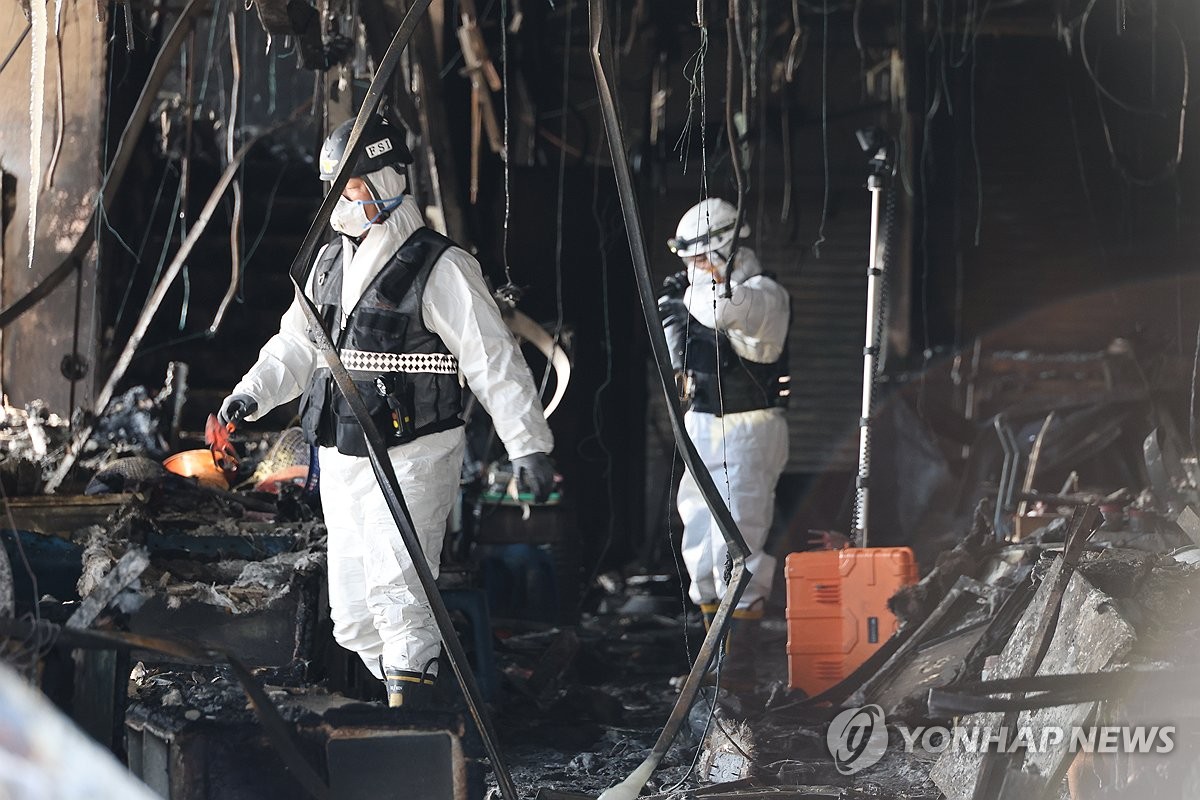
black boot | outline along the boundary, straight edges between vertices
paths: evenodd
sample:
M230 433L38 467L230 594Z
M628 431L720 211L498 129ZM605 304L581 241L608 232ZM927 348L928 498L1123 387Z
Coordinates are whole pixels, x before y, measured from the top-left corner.
M411 710L426 710L434 705L439 656L429 660L424 669L420 671L383 666L381 656L380 661L383 672L389 707Z
M427 710L432 704L436 679L415 671L386 668L384 675L389 707L410 710Z

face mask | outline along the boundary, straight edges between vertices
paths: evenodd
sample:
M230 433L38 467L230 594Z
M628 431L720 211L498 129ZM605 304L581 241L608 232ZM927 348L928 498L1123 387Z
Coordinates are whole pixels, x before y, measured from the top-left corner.
M689 262L687 267L690 281L693 286L710 287L715 284L723 282L729 261L720 253L716 251L707 252L708 267L699 267L694 260Z
M351 237L358 237L370 226L371 220L365 215L364 204L344 198L339 198L330 216L329 224L335 231Z
M349 200L343 197L338 200L330 217L330 224L336 231L352 237L360 237L369 226L386 218L387 214L399 207L403 200L403 194L396 197L374 200ZM369 204L375 204L378 209L374 217L368 217L364 207Z

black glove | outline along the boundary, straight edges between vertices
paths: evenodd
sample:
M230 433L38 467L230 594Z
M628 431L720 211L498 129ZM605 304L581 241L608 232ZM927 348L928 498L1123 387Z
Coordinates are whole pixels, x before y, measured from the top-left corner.
M238 423L246 416L255 412L258 407L257 401L248 395L239 393L227 397L223 402L217 416L221 424Z
M513 472L517 479L519 487L524 486L533 494L535 502L542 503L548 499L554 486L555 469L552 461L548 455L543 453L532 453L512 460Z
M685 269L665 278L662 287L661 297L678 298L682 298L689 285L688 273Z

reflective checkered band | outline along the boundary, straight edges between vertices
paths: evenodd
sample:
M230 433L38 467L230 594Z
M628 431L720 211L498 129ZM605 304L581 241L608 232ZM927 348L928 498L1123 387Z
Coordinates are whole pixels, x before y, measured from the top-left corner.
M398 354L369 352L347 349L341 351L339 355L347 370L371 372L431 373L458 374L458 362L456 356L449 354Z

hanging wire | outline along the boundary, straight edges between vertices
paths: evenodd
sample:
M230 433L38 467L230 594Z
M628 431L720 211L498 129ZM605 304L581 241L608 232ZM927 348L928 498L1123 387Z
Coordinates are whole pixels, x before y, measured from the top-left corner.
M976 200L976 221L974 231L974 247L980 247L984 199L982 181L982 166L977 131L978 125L976 97L977 93L978 46L977 37L972 39L971 52L971 63L969 77L969 94L970 136L975 172ZM986 16L987 8L986 4L982 13Z
M244 258L237 300L240 304L244 302L244 286L247 270L267 231L273 214L275 199L282 180L288 168L288 161L283 161L272 187L267 196L265 206L264 220Z
M727 138L730 146L731 163L734 173L737 195L734 234L725 273L724 289L726 298L731 297L732 289L731 276L740 245L740 232L744 221L746 189L744 147L737 130L733 106L733 79L734 51L738 53L741 72L740 99L742 123L748 125L749 119L749 71L741 27L740 0L729 0L729 14L727 22L726 97L725 117Z
M696 125L696 114L699 107L699 127L700 132L702 159L706 156L705 137L705 104L703 95L705 87L704 72L709 43L707 26L704 22L703 11L698 2L697 13L700 41L698 48L684 65L684 75L689 85L688 114L679 138L674 148L680 153L680 160L683 165L683 174L687 174L687 157L690 151L692 132ZM701 198L708 196L706 191ZM707 180L705 175L701 180Z
M563 38L562 93L562 105L563 111L560 128L560 137L562 144L559 149L559 159L557 181L555 259L556 318L555 341L556 345L561 334L563 319L562 253L563 245L563 215L565 184L566 152L568 114L564 112L569 106L570 64L573 2L567 2L566 7L566 17Z
M47 187L53 187L55 175L65 137L65 91L60 18L57 13L54 37L55 41L56 85L56 109L55 142L47 171Z
M214 5L209 20L208 43L207 41L205 69L197 98L200 104L204 104L207 94L207 90L211 72L215 62L215 42L218 29L224 20L219 12L224 0L214 0Z
M861 22L863 0L855 0L852 13L851 24L853 40L859 57L860 67L860 75L862 79L860 94L860 100L866 100L866 78L867 70L866 61L867 57L866 48L862 37Z
M1196 411L1197 401L1197 383L1200 378L1200 324L1198 324L1193 360L1193 367L1191 379L1189 407L1189 428L1193 454L1200 453L1200 434L1198 436Z
M712 296L714 323L714 342L718 399L721 441L722 469L725 485L725 502L728 509L733 509L729 470L721 368L722 356L720 338L716 330L719 326L718 309L718 285L713 281L709 283ZM713 694L703 733L693 761L685 775L669 792L679 787L694 770L703 749L702 744L716 716L717 699L720 695L721 676L725 655L724 643L718 645ZM702 199L709 198L708 185L709 170L704 121L706 117L706 80L701 69L700 96L701 103ZM739 197L737 226L734 231L734 242L725 276L727 287L734 269L733 259L737 251L737 242L740 232L742 201L744 190L739 176ZM730 116L728 112L732 102L732 82L728 77L731 72L731 58L727 59L726 113L727 125ZM741 50L740 34L737 29L737 0L731 0L733 11L729 24L733 24L737 47ZM727 550L724 579L727 592L732 564ZM688 326L685 330L685 344L684 363L687 364L686 347L690 329L691 311L689 307ZM740 177L740 154L733 151L734 167ZM697 19L702 22L703 0L697 0ZM744 84L746 67L743 51L742 66ZM711 228L711 220L705 219L705 225ZM747 99L743 94L742 103L746 103Z
M150 212L147 218L147 224L136 253L134 266L128 279L118 308L113 326L114 330L119 329L120 324L137 275L140 269L147 244L153 230L152 223L157 217L161 204L167 177L174 170L170 162L165 162L162 174ZM171 213L172 220L177 212L178 197L177 193L176 206Z
M1188 52L1186 43L1178 27L1171 25L1178 39L1182 58L1182 83L1180 100L1178 106L1178 124L1176 145L1174 155L1154 177L1146 178L1133 175L1122 162L1116 151L1102 97L1107 98L1123 110L1144 116L1166 116L1165 113L1131 106L1116 98L1101 83L1087 59L1081 26L1080 47L1081 57L1095 88L1098 109L1105 141L1112 165L1126 183L1137 186L1153 186L1164 182L1175 176L1183 158L1188 95L1190 90L1190 72ZM1093 1L1085 15L1085 23L1095 1Z
M183 196L182 182L177 190L176 197L167 231L155 270L150 283L151 291L157 284L166 261L173 239L176 226L180 220L180 208Z
M109 154L112 99L114 92L114 71L113 65L116 37L115 32L108 37L109 53L106 61L107 79L104 119L103 156L102 163L106 169L109 164ZM136 258L134 251L109 221L104 201L106 187L102 181L98 191L96 206L98 212L94 226L95 240L100 241L101 227L109 232L125 251ZM100 275L103 248L95 247L96 273ZM128 76L130 61L126 57L125 64L125 74L121 77L122 84Z
M951 60L947 56L947 51L945 23L945 13L943 0L935 0L934 6L935 10L935 23L934 43L939 55L937 62L938 68L938 77L944 96L948 115L954 117L953 97L950 88L949 69Z
M562 268L563 234L563 211L564 205L568 115L566 111L569 105L570 63L573 3L569 2L566 6L566 18L563 37L562 92L562 112L560 124L560 135L556 195L555 279L556 317L552 346L557 348L561 340L564 318ZM552 370L552 360L548 360L539 386L539 397L545 393Z
M278 55L272 50L268 55L268 73L267 77L268 97L268 104L267 111L268 115L273 115L276 109L277 95L277 65Z
M38 80L32 80L30 88L29 112L30 124L30 147L27 155L30 172L24 192L27 198L26 243L27 268L32 270L38 245L38 219L39 201L42 195L42 134L46 116L44 107L45 85L44 76L49 37L48 13L44 3L34 3L30 12L32 26L31 47L31 76L37 76Z
M696 120L700 134L701 180L699 203L703 203L708 197L708 156L706 130L707 106L705 66L708 48L708 32L704 10L704 0L697 0L696 9L697 26L700 32L700 43L696 52L689 61L693 65L692 70L688 76L691 87L689 94L689 110L684 132L690 138L688 131L693 123L694 115L694 103L698 101L699 116ZM691 303L694 299L694 293L688 292L688 314L685 323L682 363L687 365L690 336L690 325L692 320ZM684 160L684 172L686 175L686 160Z
M767 31L769 30L768 9L757 2L751 2L752 29L754 34L751 50L752 98L757 101L758 159L758 181L756 197L755 225L756 237L756 252L762 253L766 214L765 208L766 194L766 155L767 151L766 124L767 93L761 90L760 83L766 47Z
M510 169L511 165L510 137L509 98L508 19L508 0L501 0L500 5L501 52L502 68L503 123L503 166L504 188L504 208L502 242L502 260L505 273L506 284L501 291L516 294L508 255L511 209Z
M828 139L828 56L829 52L828 31L829 21L828 0L822 0L825 10L822 16L821 101L822 152L824 175L823 199L817 237L812 246L813 255L820 259L820 246L825 240L824 232L827 219L830 196L830 165Z
M244 181L244 171L240 168L232 184L233 205L231 214L229 236L231 269L229 285L208 328L209 335L215 335L221 324L229 304L238 293L242 282L242 261L244 242L242 235L243 213L243 200L242 185ZM231 9L228 13L228 34L231 69L230 104L229 116L226 122L226 165L233 161L235 150L235 136L241 119L238 115L239 107L244 105L245 92L242 86L242 70L237 38L238 32L235 12Z
M982 164L977 132L977 86L978 42L979 34L992 6L992 0L985 0L981 8L978 0L967 0L967 11L962 39L957 49L961 54L960 58L947 57L940 47L939 51L944 74L947 61L953 69L957 70L968 64L968 95L970 139L975 175L976 201L976 215L973 240L975 247L980 246L984 200L982 182ZM948 83L946 87L947 106L949 113L953 113L949 103L950 93Z
M137 360L156 352L174 347L181 344L200 339L209 339L211 336L206 328L173 338L148 347L141 347L135 354L131 356L131 360Z
M910 114L901 114L901 134L898 138L898 155L899 173L906 195L910 198L914 197L915 193L911 172L911 160L908 152L911 128ZM908 62L906 49L908 24L908 0L900 0L897 9L897 18L896 25L899 31L899 41L901 45L901 58L904 63Z
M791 110L789 99L792 89L796 69L807 53L808 36L807 29L802 25L798 0L791 0L792 35L788 46L784 69L785 82L780 93L782 164L784 177L779 219L780 223L788 223L792 220L791 209L794 194L792 156L794 142L791 130ZM761 228L762 216L759 220Z
M174 170L173 165L170 161L164 161L161 178L147 219L147 224L135 255L137 263L135 267L140 264L153 229L151 224L156 217L161 206L167 178Z
M1118 97L1101 82L1088 55L1086 37L1088 24L1098 0L1089 0L1088 5L1080 18L1079 43L1079 50L1084 67L1099 93L1121 109L1134 114L1171 118L1174 112L1169 112L1149 106L1138 106L1127 102ZM1184 57L1185 85L1187 80L1186 75L1187 70L1186 45L1178 27L1171 24L1179 39ZM1186 90L1183 100L1186 104Z
M8 53L0 64L0 74L7 67L21 45L28 36L33 25L30 22L24 29L10 49Z
M932 73L935 50L941 54L939 34L935 33L927 42L926 47L924 87L927 93L933 85L933 95L929 98L924 118L918 175L921 201L921 250L922 258L921 281L921 320L923 365L927 365L931 358L929 302L930 298L929 277L930 273L929 234L929 186L928 171L932 156L931 146L933 131L933 122L941 106L941 99L944 86L943 82L934 82ZM916 403L918 416L925 418L926 369L920 371Z
M592 196L592 214L596 227L599 249L602 307L604 331L603 344L605 356L605 377L593 396L592 411L593 434L580 442L580 448L594 438L605 462L603 476L605 481L607 506L610 510L604 543L600 550L592 573L585 585L590 586L598 574L615 536L615 519L611 511L615 506L615 490L612 472L612 454L604 439L602 397L611 384L613 376L613 366L608 251L609 243L608 231L599 209L600 157L594 160ZM668 510L668 537L670 537L670 515ZM597 146L602 147L604 143L602 139ZM685 649L686 645L686 622L685 618ZM672 465L672 483L674 475Z

